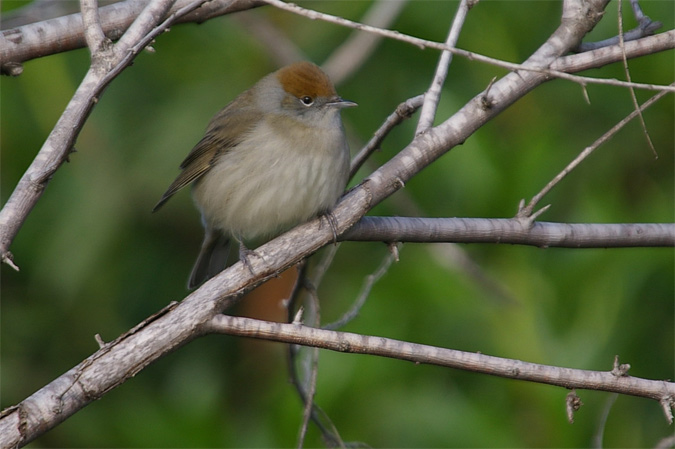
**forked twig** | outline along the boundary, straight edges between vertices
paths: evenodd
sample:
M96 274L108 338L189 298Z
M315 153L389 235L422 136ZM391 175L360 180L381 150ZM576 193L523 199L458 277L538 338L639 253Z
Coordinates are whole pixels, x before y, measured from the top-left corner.
M398 105L394 112L390 115L376 132L370 140L359 152L352 160L350 170L349 178L352 178L374 151L378 150L383 141L390 131L405 120L409 118L422 104L424 99L424 95L419 95L409 99Z
M612 137L642 111L649 107L664 96L668 92L662 91L653 96L636 109L605 133L590 146L586 148L545 186L541 191L534 196L526 206L524 206L524 201L521 202L516 218L532 220L533 210L541 199L566 176L594 151ZM674 82L671 86L675 85Z

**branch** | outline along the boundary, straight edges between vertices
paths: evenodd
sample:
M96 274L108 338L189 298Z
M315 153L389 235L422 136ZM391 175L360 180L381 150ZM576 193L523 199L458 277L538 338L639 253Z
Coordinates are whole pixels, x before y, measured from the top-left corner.
M371 336L313 328L296 323L287 324L219 314L203 327L205 332L256 338L279 342L309 346L341 352L373 355L464 370L507 378L547 384L572 389L585 389L612 392L652 399L660 402L667 401L672 408L672 402L675 398L675 383L666 381L637 378L613 370L604 372L556 367L491 356L480 353L472 353L380 337Z
M375 151L379 149L381 144L388 134L388 133L405 120L411 117L414 112L421 106L424 100L424 95L419 95L401 103L389 117L385 121L381 127L376 131L371 139L357 155L351 160L350 172L349 179L353 178L356 173L370 156Z
M2 31L0 35L0 73L16 76L22 72L21 63L32 59L85 47L86 43L81 14L77 13ZM101 27L106 37L114 41L121 37L147 5L147 0L128 0L99 8ZM197 10L180 18L176 23L196 22L200 23L211 18L259 6L264 3L257 0L210 0ZM171 14L190 4L192 0L177 0L168 13Z
M416 134L421 133L432 127L440 98L441 90L446 78L448 69L452 59L452 53L446 50L441 53L435 74L430 87L426 92L416 131ZM469 10L475 4L474 0L461 0L447 38L445 44L449 47L455 47L465 20Z
M338 240L345 241L366 241L436 243L442 242L463 243L500 243L526 245L544 248L553 247L580 248L641 247L675 247L675 223L653 224L575 224L540 222L534 222L530 228L517 219L426 218L394 217L374 217L368 216L363 218Z
M533 66L526 63L521 64L511 63L472 52L449 46L443 43L423 39L391 30L374 27L335 16L304 8L292 3L287 3L281 0L261 0L276 7L308 18L312 20L321 20L331 23L379 35L411 44L423 49L431 48L462 56L470 60L474 60L512 71L531 71L545 74L550 77L565 79L581 84L603 84L624 87L631 87L652 90L675 92L675 87L621 81L613 79L602 79L572 75L562 72L550 69L546 66ZM671 36L671 41L666 41L666 49L675 48L675 41ZM570 10L579 11L585 7L579 6ZM599 20L599 17L591 17L590 20ZM575 0L573 4L579 3ZM565 53L572 50L568 49Z
M525 207L523 199L516 216L521 219L536 218L533 214L534 209L540 200L563 179L594 151L600 146L605 143L634 118L639 115L641 116L641 112L652 105L666 94L666 92L659 92L646 101L641 105L637 105L634 111L615 125L588 147L587 147L545 186L540 192L536 194ZM653 147L650 140L651 149ZM635 96L632 100L636 101Z
M597 68L623 60L623 52L621 46L618 44L601 48L581 53L561 57L551 64L550 69L557 71L574 73L593 68ZM669 30L669 31L637 40L625 42L624 48L626 58L631 59L675 48L675 30Z
M150 43L154 37L163 32L176 20L200 5L206 0L192 0L172 14L162 23L155 26L175 0L152 0L139 15L129 31L129 36L133 35L134 39L124 37L115 46L104 46L105 41L96 30L99 26L99 20L92 6L87 1L83 1L86 13L88 38L91 44L92 59L90 67L78 88L32 163L22 177L6 203L0 212L0 256L3 261L18 270L9 248L26 218L41 196L51 178L73 150L73 145L87 118L106 86L126 67L131 63L140 50Z

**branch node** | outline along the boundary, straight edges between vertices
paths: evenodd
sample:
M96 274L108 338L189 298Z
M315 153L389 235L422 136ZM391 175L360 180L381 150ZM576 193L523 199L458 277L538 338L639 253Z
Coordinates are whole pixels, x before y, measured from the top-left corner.
M389 242L388 244L388 248L394 259L394 261L398 262L400 261L398 245L398 242Z
M302 325L303 323L304 306L300 306L292 322L292 324L298 325Z
M13 254L9 251L7 251L3 253L1 258L3 263L4 262L16 271L20 271L19 267L15 264L13 258Z
M580 398L576 393L576 389L572 389L566 396L566 407L567 417L570 424L574 424L574 413L580 409L584 405Z
M615 355L613 366L613 369L611 370L611 374L617 377L624 377L628 375L629 374L627 374L630 368L630 364L620 364L619 361L619 356Z
M23 70L23 64L16 62L5 62L0 68L0 73L11 76L16 77L22 74Z
M530 218L531 223L535 223L533 222L544 213L551 207L551 204L548 204L532 214Z
M673 415L672 410L675 405L675 399L671 396L667 396L662 398L659 402L669 424L673 425Z
M489 83L482 96L481 97L481 103L484 110L487 110L492 108L495 104L494 100L491 98L489 94L491 89L497 78L493 77Z
M580 87L581 86L584 99L589 106L591 103L587 88L587 84L585 83L580 83Z
M106 345L106 343L98 333L94 335L94 337L100 349L103 349Z

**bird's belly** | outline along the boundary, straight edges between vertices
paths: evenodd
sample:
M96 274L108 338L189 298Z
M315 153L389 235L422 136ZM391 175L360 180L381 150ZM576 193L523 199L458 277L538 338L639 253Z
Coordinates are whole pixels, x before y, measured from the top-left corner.
M302 154L288 154L288 150L276 148L272 151L258 147L238 148L228 151L208 173L195 184L193 193L195 201L202 212L202 217L205 225L247 240L272 236L333 207L345 187L348 167L348 153L346 149L338 151L306 151Z

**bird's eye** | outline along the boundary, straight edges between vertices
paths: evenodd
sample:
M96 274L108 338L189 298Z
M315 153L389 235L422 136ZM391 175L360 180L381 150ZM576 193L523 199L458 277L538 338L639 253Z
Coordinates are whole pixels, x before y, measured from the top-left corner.
M312 97L308 96L304 96L300 98L301 102L306 106L310 106L313 104L314 100Z

